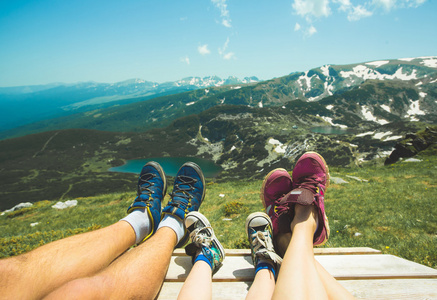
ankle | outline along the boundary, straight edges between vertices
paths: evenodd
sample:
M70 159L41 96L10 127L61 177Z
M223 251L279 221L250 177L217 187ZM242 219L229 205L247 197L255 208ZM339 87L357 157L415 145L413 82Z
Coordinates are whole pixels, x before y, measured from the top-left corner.
M290 228L292 232L297 225L301 226L310 227L313 229L313 233L317 228L317 217L318 219L316 208L314 205L304 206L296 203L295 208L295 215L290 225Z

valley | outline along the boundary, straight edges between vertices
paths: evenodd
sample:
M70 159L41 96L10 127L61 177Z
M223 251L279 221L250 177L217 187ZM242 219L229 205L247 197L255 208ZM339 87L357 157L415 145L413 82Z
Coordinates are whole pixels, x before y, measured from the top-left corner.
M344 66L327 66L262 82L253 82L203 88L127 104L85 111L54 119L48 119L1 132L3 138L0 142L0 211L9 208L20 202L74 198L116 192L131 191L137 179L134 174L109 172L109 168L123 165L128 160L155 157L196 157L212 161L224 170L213 180L222 182L238 179L250 180L263 178L271 169L278 167L292 168L296 158L306 151L316 151L323 155L331 167L354 168L366 164L383 164L398 143L411 133L435 127L437 123L437 57L420 58L374 62ZM346 134L316 133L313 128L327 126L333 129L347 130Z

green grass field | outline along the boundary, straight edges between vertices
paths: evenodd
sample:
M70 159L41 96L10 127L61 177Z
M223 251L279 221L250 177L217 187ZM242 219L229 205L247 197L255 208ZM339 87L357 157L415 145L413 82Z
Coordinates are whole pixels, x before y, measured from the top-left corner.
M391 166L384 166L376 164L358 168L331 168L331 177L339 177L349 182L348 184L330 184L326 194L326 209L331 229L331 236L325 247L369 247L380 250L384 253L393 254L437 269L437 209L435 205L437 198L437 156L429 152L417 156L422 162L400 162ZM57 239L107 226L123 217L128 206L136 195L132 193L111 194L85 198L77 198L78 206L63 210L56 210L50 207L57 201L42 201L29 208L0 216L0 258L20 254ZM222 183L208 182L206 197L200 209L210 221L219 239L226 248L248 248L249 244L245 235L244 222L249 213L263 210L259 195L262 180L248 181L242 180ZM347 176L353 176L366 180L361 182ZM31 228L30 223L39 223ZM135 181L131 189L135 191ZM291 170L292 166L283 166Z

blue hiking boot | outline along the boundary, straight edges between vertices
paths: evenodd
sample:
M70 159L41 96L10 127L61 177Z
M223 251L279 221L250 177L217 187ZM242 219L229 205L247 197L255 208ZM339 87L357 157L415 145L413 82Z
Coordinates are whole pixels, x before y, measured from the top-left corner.
M144 165L140 174L137 187L137 196L134 201L129 207L127 211L128 214L137 210L144 212L147 210L147 213L151 221L152 229L149 235L144 238L142 242L143 242L155 233L161 219L161 202L165 195L167 187L165 174L161 166L156 162L151 161Z
M216 237L210 223L204 215L196 211L194 211L187 214L184 223L190 235L191 243L186 246L185 249L186 254L192 257L193 265L196 260L203 260L207 262L211 266L212 274L215 274L220 268L225 257L225 253L224 249ZM200 258L199 254L203 254L203 259Z
M172 215L184 222L186 214L192 211L198 211L205 195L205 182L203 174L199 166L192 162L186 162L179 170L175 178L173 191L170 195L171 199L161 213L163 218L166 213ZM176 246L176 248L181 247L188 241L188 233L186 229L184 236Z

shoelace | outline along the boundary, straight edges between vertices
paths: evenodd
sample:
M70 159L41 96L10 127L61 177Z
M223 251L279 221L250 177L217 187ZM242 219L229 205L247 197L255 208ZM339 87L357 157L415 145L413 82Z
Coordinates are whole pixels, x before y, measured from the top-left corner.
M319 185L324 186L321 182L325 179L323 177L319 177L314 175L313 176L305 177L304 179L297 183L297 187L300 188L308 189L309 190L316 194Z
M205 226L207 227L197 228L196 228L190 235L192 242L199 246L204 245L202 246L210 247L211 242L212 240L213 232L213 228L210 226ZM211 236L209 236L205 233L202 231L208 231L206 230L210 229L212 233Z
M324 186L320 183L323 179L323 178L316 176L312 175L314 176L310 176L303 178L305 179L300 182L296 183L296 188L301 188L309 190L316 195L314 196L318 198L318 186L320 185ZM281 204L280 201L283 198L279 198L275 203L276 208L276 212L280 215L284 213L288 213L291 208L290 203L286 202Z
M168 204L170 205L179 207L181 206L185 207L190 206L190 200L192 196L189 192L193 190L194 190L193 183L194 185L197 181L197 180L191 177L183 175L179 175L176 179L177 180L174 181L179 182L175 184L173 192L170 195L172 199L171 203ZM184 199L189 203L187 203L183 200L174 199L175 197L179 197Z
M146 174L142 174L140 178L140 182L141 182L138 187L138 196L142 194L145 194L149 196L150 197L146 200L145 201L143 200L146 204L149 204L151 200L152 200L150 196L153 192L150 188L154 185L154 184L149 181L158 175L150 173L144 173Z
M276 253L273 248L273 243L271 238L268 232L257 231L256 233L252 234L252 243L255 255L259 257L261 257L270 258L274 263L281 264L282 262L282 258L277 254Z

